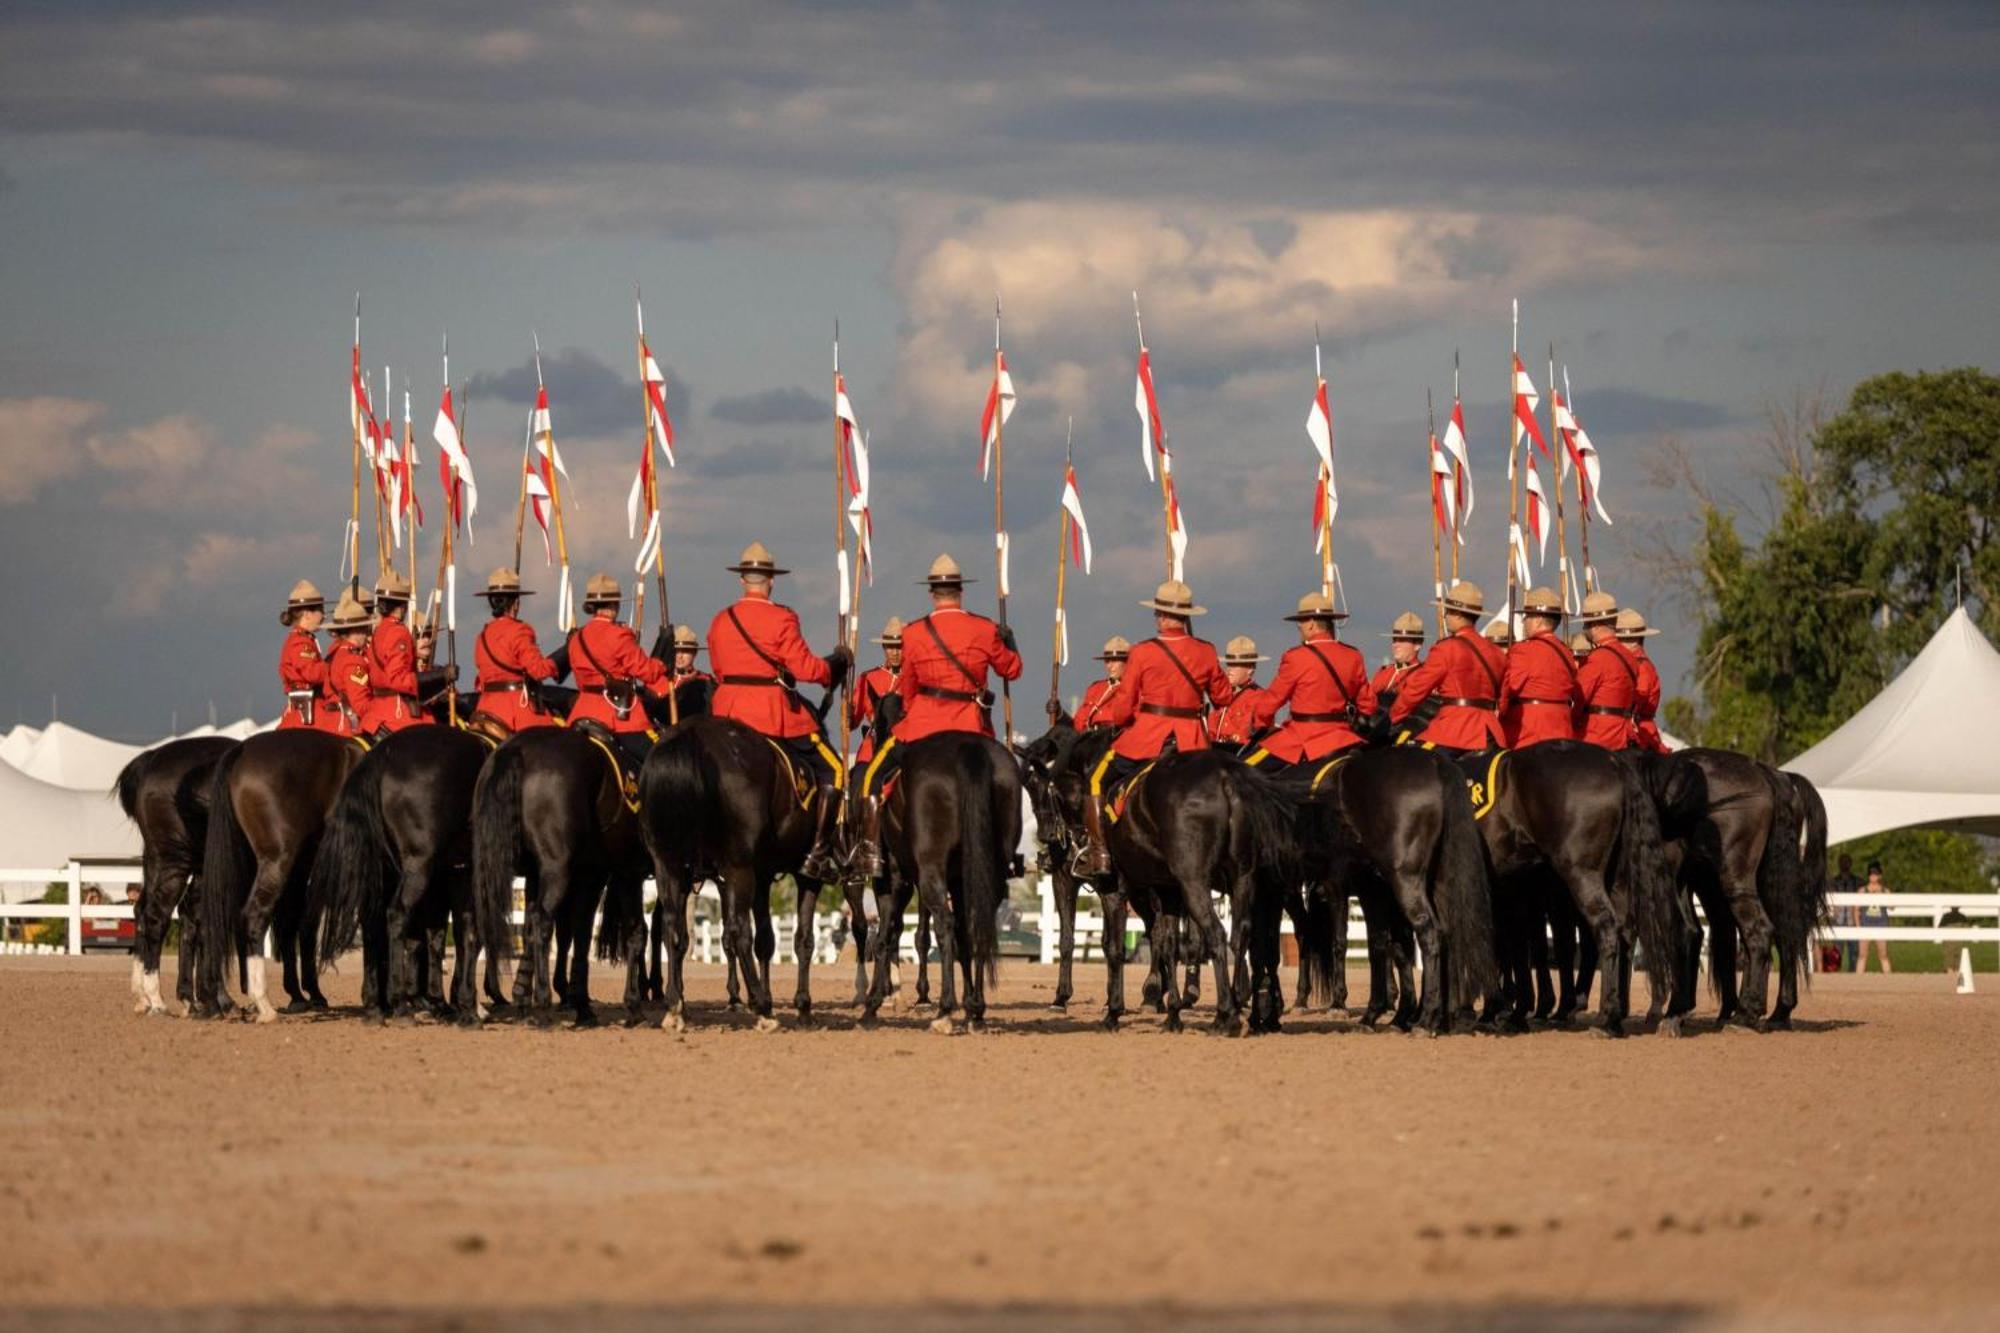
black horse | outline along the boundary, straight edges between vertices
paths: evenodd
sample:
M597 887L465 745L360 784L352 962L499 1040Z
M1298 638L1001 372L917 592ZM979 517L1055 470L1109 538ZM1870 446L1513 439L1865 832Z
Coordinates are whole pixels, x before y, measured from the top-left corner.
M984 1030L987 986L997 966L997 913L1006 896L1006 869L1021 839L1021 774L1013 755L996 739L969 731L939 733L908 744L900 770L882 802L883 846L894 869L893 906L884 909L873 947L874 974L864 1010L863 1023L872 1023L889 991L889 971L899 944L902 907L914 891L935 930L940 966L938 1012L930 1027L940 1033ZM959 981L964 987L963 1019L959 1013Z
M176 996L190 1010L215 1008L215 996L205 994L197 1007L195 982L200 944L198 913L201 855L206 837L209 788L216 764L239 742L223 735L171 740L135 756L120 772L114 786L122 809L138 826L142 840L142 886L135 912L135 952L132 977L136 1013L162 1015L169 1012L161 996L159 975L163 948L178 907L182 923Z
M1325 905L1309 917L1313 938L1301 938L1302 990L1344 968L1345 942L1334 933L1334 912L1345 918L1348 895L1360 896L1369 925L1371 962L1393 964L1399 985L1393 1020L1403 1030L1418 1022L1433 1033L1448 1032L1453 1009L1498 988L1492 903L1484 849L1465 782L1457 767L1432 752L1412 747L1362 749L1330 762L1294 771L1305 792L1299 822L1307 873ZM1362 1022L1370 1025L1387 1009L1387 966L1371 969L1371 1000ZM1420 1004L1413 978L1412 942L1424 963Z
M201 977L210 994L226 994L223 960L232 939L245 959L244 990L258 1022L272 1022L277 1014L266 996L262 943L266 928L274 928L291 1013L328 1007L317 981L315 926L308 913L307 879L323 829L348 774L363 756L363 747L351 739L301 727L254 735L224 755L215 767L203 864Z
M332 960L362 941L369 984L364 990L364 1008L371 997L384 1017L408 1019L426 1002L434 1013L470 1024L478 1021L477 968L481 939L474 922L471 875L473 798L482 767L496 746L473 732L449 727L412 727L389 736L362 760L344 786L316 858L310 889L323 921L319 956ZM429 976L443 952L447 920L451 927L457 952L450 1002L430 993ZM485 991L496 1008L507 1007L499 985L497 956L487 953Z
M1512 979L1496 1013L1509 1027L1525 1027L1533 992L1527 984L1529 932L1542 930L1538 879L1551 873L1561 882L1596 945L1606 979L1600 995L1600 1035L1621 1036L1629 1005L1629 983L1635 943L1642 950L1645 970L1658 990L1668 989L1684 944L1684 916L1666 855L1655 801L1635 765L1600 747L1577 741L1549 741L1509 752L1497 789L1479 823L1496 887L1502 972Z
M1126 1009L1123 980L1125 912L1128 900L1153 910L1149 934L1156 965L1164 971L1167 1028L1179 1030L1183 998L1175 981L1181 919L1189 920L1200 948L1215 966L1217 1029L1231 1032L1276 1030L1282 1006L1277 979L1279 922L1286 898L1304 879L1291 802L1279 787L1232 755L1205 750L1164 756L1130 780L1121 796L1123 811L1106 832L1115 871L1095 884L1104 908L1104 948L1107 965L1106 1027L1114 1030ZM1078 827L1087 776L1113 740L1109 731L1078 733L1061 723L1027 749L1031 785L1046 782L1067 823ZM1247 1021L1229 970L1247 947L1251 972ZM1213 901L1216 891L1229 894L1234 941L1226 938Z
M701 714L672 728L648 756L640 781L641 827L658 891L654 912L655 931L665 940L662 1028L679 1031L686 1027L684 966L688 943L688 901L698 884L712 877L720 887L725 949L740 966L749 1004L759 1031L776 1030L769 969L776 942L770 914L770 884L777 874L792 873L798 886L798 982L794 999L800 1023L811 1023L810 967L814 938L813 916L822 884L798 873L815 834L811 790L776 743L736 720ZM645 977L636 965L629 971L626 995L628 1021L637 1022ZM634 898L618 906L617 920L636 923L642 944L646 926ZM613 911L607 906L606 932L612 929Z
M543 1024L552 1021L550 949L560 921L570 945L561 997L579 1028L597 1025L588 990L590 942L600 901L637 901L645 871L637 797L628 791L613 743L584 728L539 727L516 734L486 757L473 793L473 875L478 939L492 956L513 954L512 883L518 873L526 879L526 919L520 968L526 971L526 986L517 984L516 997ZM606 960L621 963L644 953L643 918L635 941L625 924L614 926L608 905L603 941Z

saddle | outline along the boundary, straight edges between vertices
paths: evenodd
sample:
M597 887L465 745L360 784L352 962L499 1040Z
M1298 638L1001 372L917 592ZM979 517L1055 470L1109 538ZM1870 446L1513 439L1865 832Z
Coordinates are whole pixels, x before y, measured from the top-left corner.
M463 723L461 728L495 746L502 744L514 734L512 728L503 720L491 713L483 710L473 710Z
M636 754L625 742L625 737L613 732L595 719L584 719L570 724L570 729L595 745L603 752L618 782L623 800L629 810L635 813L640 809L638 777L644 754ZM643 733L630 733L646 740L650 746L650 738Z
M1496 748L1453 756L1452 761L1463 775L1473 807L1475 819L1483 819L1496 804L1510 769L1509 758L1511 751Z

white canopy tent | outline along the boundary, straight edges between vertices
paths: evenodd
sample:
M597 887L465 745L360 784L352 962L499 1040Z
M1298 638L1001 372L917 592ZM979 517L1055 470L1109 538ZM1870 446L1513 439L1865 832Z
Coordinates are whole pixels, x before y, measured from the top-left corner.
M18 768L25 762L42 734L41 729L23 724L17 724L8 731L4 738L0 738L0 761Z
M59 721L51 721L17 767L29 777L61 787L102 793L109 790L123 767L145 747L114 742Z
M1830 842L1836 843L1906 826L1948 826L1974 832L2000 833L2000 655L1962 608L1954 612L1901 674L1835 732L1782 767L1814 782L1827 806Z
M73 858L139 857L140 836L106 785L94 791L70 789L39 781L0 763L0 865L12 868L58 868Z

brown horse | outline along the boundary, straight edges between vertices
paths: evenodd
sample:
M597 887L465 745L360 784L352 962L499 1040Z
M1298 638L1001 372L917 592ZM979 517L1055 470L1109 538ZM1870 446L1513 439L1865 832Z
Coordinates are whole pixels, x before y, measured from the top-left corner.
M245 955L244 988L257 1022L272 1022L277 1014L266 996L262 940L274 923L291 1013L327 1007L317 981L315 922L308 921L306 882L320 838L344 781L365 752L357 741L301 727L249 737L217 764L212 784L201 897L204 942L200 974L212 995L226 994L222 963L229 940Z
M196 1008L195 974L198 963L200 930L197 921L201 857L206 836L209 788L216 764L239 743L230 737L207 736L172 740L136 755L119 774L115 788L122 808L138 827L142 838L142 887L135 913L135 948L133 975L136 1013L162 1015L169 1012L161 996L159 974L164 942L179 907L182 924L176 996L192 1011ZM200 1007L212 1010L216 997L203 995Z

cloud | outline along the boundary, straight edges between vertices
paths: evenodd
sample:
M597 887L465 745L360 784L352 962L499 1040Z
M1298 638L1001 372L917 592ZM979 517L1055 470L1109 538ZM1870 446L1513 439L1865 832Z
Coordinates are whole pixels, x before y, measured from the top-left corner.
M1734 418L1722 407L1691 399L1663 396L1631 388L1607 387L1579 393L1576 411L1592 433L1607 438L1634 438L1665 432L1708 430L1729 424Z
M575 347L543 355L542 376L549 390L551 415L558 443L573 437L593 437L637 432L642 419L636 364L629 380L589 352ZM538 381L532 355L517 366L498 373L474 373L465 381L465 391L477 399L497 398L522 410L517 415L525 427L525 410L535 401ZM694 398L686 382L671 366L662 365L668 386L669 416L692 415Z
M710 410L710 416L720 421L752 426L787 424L805 424L817 421L829 414L830 406L826 401L796 385L739 396L719 399Z

